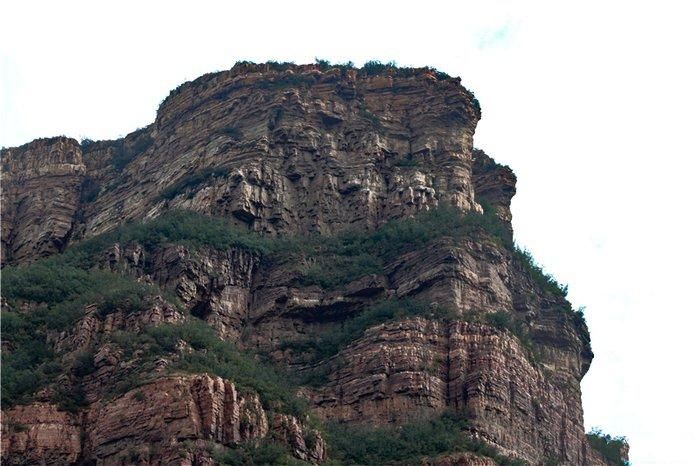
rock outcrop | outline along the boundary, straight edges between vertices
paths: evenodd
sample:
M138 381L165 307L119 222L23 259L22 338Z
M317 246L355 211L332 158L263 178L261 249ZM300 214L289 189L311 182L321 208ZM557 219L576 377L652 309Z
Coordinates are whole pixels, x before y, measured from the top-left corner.
M69 464L77 462L82 452L81 431L80 422L75 416L63 411L59 411L55 405L44 403L35 403L30 405L16 407L3 412L2 425L2 446L3 462L10 464Z
M6 262L19 263L60 250L70 234L75 240L104 232L126 221L152 217L167 209L187 209L235 218L255 230L270 233L331 233L352 224L372 228L392 218L403 217L438 204L441 200L466 210L480 208L474 199L471 150L474 130L481 113L475 98L459 84L458 78L438 81L430 70L418 70L406 76L383 75L359 78L355 69L321 71L313 66L293 67L283 72L270 70L266 65L249 65L197 79L178 88L162 104L155 123L120 140L84 144L82 152L77 142L67 138L41 140L3 152L4 189L9 194L3 204L9 212L2 237L8 251ZM53 249L44 244L50 239Z
M256 352L287 370L316 420L354 425L395 426L452 412L469 421L462 434L486 448L481 452L452 451L417 459L415 464L493 466L504 456L529 464L611 465L586 441L579 385L593 359L586 322L571 308L559 286L512 246L510 202L515 193L515 174L472 145L480 112L478 101L455 79L429 69L385 69L375 73L347 67L239 64L230 70L206 75L179 87L162 103L155 122L117 141L79 142L65 137L39 140L2 152L2 262L8 267L31 263L131 222L138 224L180 210L227 218L243 231L269 239L326 237L344 232L372 232L393 221L406 221L419 213L449 207L463 214L488 216L505 234L443 235L400 250L370 271L334 287L300 280L300 261L312 260L315 249L302 259L243 245L221 247L189 241L112 240L91 258L90 271L110 272L160 290L134 308L101 312L99 296L85 306L71 329L46 330L46 342L68 370L49 387L32 394L30 402L3 409L2 456L7 464L162 464L213 465L218 456L273 441L299 460L318 465L334 453L311 419L289 413L248 387L179 363L201 348L181 339L164 355L150 356L156 338L147 329L200 319L215 329L217 336L242 351ZM333 352L313 349L321 338L342 333L374 306L387 301L429 303L421 316L403 312L366 325ZM70 412L54 401L57 390L78 386L83 403ZM45 309L47 304L24 299L2 303L4 308L20 317ZM114 342L124 333L146 336L128 350ZM127 379L136 381L125 390L111 390ZM85 358L89 371L70 361ZM11 336L5 351L16 350ZM138 369L147 360L148 375Z
M19 263L60 252L67 245L76 222L80 204L81 187L86 171L79 145L75 140L64 137L39 139L20 147L2 150L2 248L0 252L2 261Z
M93 403L80 417L61 411L53 404L39 403L13 408L3 413L3 462L10 464L71 464L82 458L104 465L139 464L165 464L192 465L215 464L208 445L212 443L226 445L234 445L261 440L268 435L270 428L267 415L256 395L241 394L231 382L205 375L197 376L169 376L131 390L119 397L108 401ZM325 443L319 435L315 434L313 446L306 446L299 421L293 417L276 415L274 421L275 434L292 446L294 452L299 458L317 463L325 458Z

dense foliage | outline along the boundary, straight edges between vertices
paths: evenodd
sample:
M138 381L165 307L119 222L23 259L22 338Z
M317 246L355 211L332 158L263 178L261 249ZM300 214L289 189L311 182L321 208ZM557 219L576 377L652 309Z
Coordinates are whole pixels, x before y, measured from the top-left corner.
M83 314L85 306L91 304L96 305L100 315L104 316L117 310L132 312L142 309L148 296L160 293L157 287L139 282L107 271L87 271L61 261L60 255L23 267L9 267L3 270L2 277L3 296L10 305L2 313L2 333L9 350L2 352L2 405L7 406L27 401L35 390L54 381L64 370L60 363L61 355L55 354L47 340L47 332L54 330L61 331L70 329ZM29 312L17 310L17 302L29 301L39 304ZM80 368L77 375L82 375Z
M276 466L301 466L308 465L309 463L293 458L287 448L281 444L269 441L264 441L258 444L252 443L245 443L227 448L223 451L219 451L212 449L212 456L218 464L224 465L247 466L265 465Z
M367 329L382 323L408 317L419 316L430 318L444 318L452 316L451 312L439 306L432 305L426 302L410 298L377 301L354 316L339 323L326 331L316 333L312 338L301 341L289 341L282 344L280 348L284 350L289 349L297 353L305 355L305 362L313 367L303 372L300 384L321 385L326 383L331 368L330 363L322 365L316 365L321 361L337 354L341 349L362 336Z
M32 313L4 312L3 324L6 338L17 349L3 354L3 399L12 404L26 396L33 380L49 380L58 372L52 353L45 343L46 330L68 330L82 314L85 304L96 304L102 316L120 309L127 312L138 310L148 295L163 294L158 288L106 271L92 269L101 254L113 244L139 243L151 252L165 244L178 243L197 248L206 247L221 249L236 247L250 250L274 260L284 261L296 269L298 285L337 288L366 275L381 274L388 263L400 253L418 249L441 238L471 238L477 236L497 242L511 250L515 261L520 264L536 284L555 295L564 296L566 290L536 265L529 254L515 248L501 221L488 209L484 215L473 213L463 214L451 208L438 208L409 219L392 221L373 231L348 230L335 236L287 237L275 238L265 237L241 228L229 220L183 211L173 211L146 223L137 222L125 225L112 232L75 244L61 254L24 266L4 268L2 276L3 296L10 302L28 301L40 304ZM334 331L318 335L315 339L289 345L309 354L312 360L329 357L362 334L367 328L382 322L413 315L428 315L432 312L425 303L402 300L376 303L340 325ZM511 331L528 344L528 339L521 326L506 315L496 314L487 317L491 325ZM199 363L194 359L187 364L194 367Z
M7 405L26 401L36 387L51 383L63 370L60 355L54 354L46 342L47 331L68 329L80 318L86 305L94 304L102 316L118 310L132 312L141 309L150 295L165 295L159 288L111 272L94 268L106 250L115 244L139 243L145 248L147 260L144 265L148 272L150 253L167 244L183 244L193 248L243 248L265 257L267 261L279 261L296 271L296 284L334 289L367 275L382 274L389 263L401 253L422 248L441 238L469 238L495 242L511 251L513 260L544 290L563 297L566 290L534 263L530 255L516 248L502 223L487 206L485 214L467 213L444 207L420 213L413 218L391 221L373 231L350 229L333 236L265 237L240 227L230 220L183 211L171 211L154 220L126 224L109 233L75 244L62 253L25 266L5 267L2 276L3 295L10 304L2 314L3 333L11 351L3 351L3 402ZM158 327L131 338L149 347L151 352L170 353L177 339L187 341L196 351L181 358L175 367L186 372L209 372L229 378L260 393L265 403L281 404L291 411L300 410L289 390L273 372L259 371L261 362L218 340L205 324L194 323L188 327ZM322 332L307 341L288 343L287 347L306 356L307 362L315 363L337 354L341 348L360 337L368 328L383 322L416 315L437 318L449 317L448 311L411 299L378 301L335 326L332 331ZM489 325L510 331L529 346L530 341L522 326L505 312L485 316ZM89 356L80 354L71 370L79 378L91 370ZM307 373L305 383L324 382L330 368L319 365L316 370ZM182 180L182 190L189 183L198 183L210 176L219 176L218 172L196 174ZM34 302L32 312L21 312L17 303Z
M472 238L479 236L485 239L491 238L502 243L509 241L507 232L501 221L492 215L484 215L472 212L464 214L452 207L441 207L426 212L422 212L409 219L393 220L373 231L355 230L347 230L334 236L318 238L315 242L307 242L304 248L297 248L296 252L302 259L298 261L301 276L299 280L301 285L318 285L324 288L338 288L365 275L382 273L386 264L401 253L419 249L430 243L443 238Z
M604 433L598 429L594 429L587 434L589 444L594 448L608 461L612 464L622 466L627 466L630 464L621 457L621 453L627 442L626 437L614 437L609 434Z
M255 355L238 349L234 342L221 340L212 327L200 320L192 318L180 324L166 324L148 327L142 333L115 332L111 337L112 341L120 347L128 357L136 355L141 359L141 366L146 374L155 360L168 355L176 355L169 369L176 372L207 373L234 381L239 390L253 392L259 395L264 408L287 412L298 416L306 412L306 404L300 399L294 396L290 379L281 372ZM178 352L178 348L184 341L193 351ZM121 391L131 389L133 385L127 384Z
M472 452L492 458L500 465L509 466L524 465L525 463L498 455L494 449L469 438L463 431L468 425L465 417L450 413L446 413L439 418L414 421L399 426L387 427L373 427L361 425L339 424L331 424L327 426L327 435L330 448L329 454L341 464L386 465L420 464L420 458L424 456L436 456L442 454L456 452Z

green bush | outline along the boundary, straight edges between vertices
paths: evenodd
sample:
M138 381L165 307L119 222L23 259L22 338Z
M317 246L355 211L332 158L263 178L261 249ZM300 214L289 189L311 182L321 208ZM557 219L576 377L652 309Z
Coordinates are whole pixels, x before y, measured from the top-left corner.
M82 138L80 142L80 146L83 153L87 152L90 148L95 142L94 140L87 138Z
M319 69L323 71L330 69L332 66L330 62L330 61L323 59L315 58L315 62Z
M71 254L60 254L25 266L7 267L2 271L2 290L8 304L1 318L3 337L10 350L2 351L2 406L9 406L30 401L32 394L39 389L56 381L58 375L72 370L78 378L93 372L92 353L79 352L74 359L69 358L61 365L62 355L54 353L47 342L47 333L52 330L64 331L71 329L84 313L85 305L95 304L101 316L118 310L133 312L141 309L147 296L160 294L158 288L108 271L83 269L79 267L81 261ZM76 409L79 404L79 396L72 392L60 395L61 401L68 409ZM34 304L30 312L21 311L20 302L30 302Z
M621 452L627 443L626 438L621 436L615 437L604 433L599 429L594 429L586 435L590 445L602 455L606 460L612 464L622 466L627 466L630 464L621 457Z
M360 74L368 76L375 76L380 75L386 72L386 70L396 68L396 64L392 61L385 64L379 61L371 60L366 62L360 70Z
M295 66L295 62L281 62L270 60L264 64L268 65L269 69L275 71L285 71Z
M533 354L534 348L533 342L524 322L516 318L512 313L505 311L498 311L493 313L489 313L485 315L485 322L489 325L498 329L507 331L519 339L525 349ZM531 353L530 356L535 357Z
M3 408L30 401L32 394L39 389L55 379L62 369L56 370L56 361L55 356L43 339L36 339L17 346L10 351L2 350L2 396L1 403ZM5 334L3 329L4 340L8 339Z
M63 330L69 329L82 314L86 305L95 304L103 316L119 310L129 313L140 310L147 296L162 294L156 286L137 282L133 279L103 270L87 270L79 267L81 260L77 260L72 254L61 254L28 265L4 268L2 276L3 295L11 302L21 300L47 305L36 310L35 314L48 329Z
M362 107L359 112L361 117L365 119L376 129L381 129L382 127L381 120L377 116L377 115L372 112L368 109L364 107Z
M214 330L204 322L196 319L190 319L186 322L179 324L166 324L148 327L140 334L116 332L111 337L113 342L121 347L128 358L134 355L137 349L142 350L142 356L150 361L177 352L179 342L185 341L194 351L181 353L169 367L173 371L193 373L208 373L233 381L239 389L253 391L259 394L263 407L301 416L308 410L305 402L293 394L293 387L288 377L255 355L237 349L234 343L219 339ZM149 367L145 360L141 367L147 372Z
M363 336L366 330L381 323L409 317L420 316L428 318L451 318L455 317L451 312L441 307L432 305L426 302L409 298L391 299L377 302L371 305L353 317L343 321L325 331L318 333L314 338L302 341L288 342L281 345L282 350L288 349L299 354L307 354L307 363L317 367L307 370L298 382L306 385L319 386L327 383L332 368L329 363L316 365L321 361L337 354L341 349Z
M330 457L338 460L342 464L384 465L419 464L421 457L431 457L454 452L473 452L495 459L499 465L524 465L525 463L500 456L494 449L469 438L463 431L468 426L467 419L450 411L435 419L420 420L407 423L400 426L384 427L374 427L346 424L328 424L326 428Z
M94 365L94 355L93 351L89 350L82 350L78 352L73 361L72 367L73 373L80 377L90 374L94 372L96 368Z
M59 387L51 400L58 405L61 410L76 413L82 408L88 405L84 392L79 385L73 385L71 386Z
M91 203L95 201L99 195L100 190L100 186L94 178L87 176L81 185L80 198L81 203Z
M385 265L402 253L419 249L432 242L447 237L459 238L490 237L505 246L510 241L509 234L501 221L494 216L475 213L463 213L452 207L440 207L430 211L418 213L414 218L393 220L373 231L349 229L334 236L309 238L302 248L296 241L278 242L283 248L269 248L278 251L286 251L287 255L293 256L300 277L298 283L304 285L316 284L324 288L338 288L365 275L382 273Z
M286 447L278 443L267 440L257 445L253 443L244 443L227 449L222 452L213 451L213 457L217 464L243 466L269 465L274 466L289 466L306 465L307 463L293 458Z
M111 162L115 169L120 171L135 158L147 150L152 145L154 141L148 133L146 128L142 128L122 139L117 141L116 145L113 146L112 158Z
M513 256L516 263L519 263L537 285L542 289L560 297L565 298L568 292L568 286L561 284L552 276L544 272L541 267L536 262L529 251L515 247L513 249Z
M297 271L301 274L296 283L302 286L308 286L317 285L326 289L336 289L354 280L369 275L383 273L383 261L379 258L373 255L364 253L360 253L356 255L344 256L333 255L321 256L311 259L309 263L297 267Z
M418 161L413 158L411 154L405 154L407 155L403 158L398 160L393 166L410 168L415 167L419 165Z

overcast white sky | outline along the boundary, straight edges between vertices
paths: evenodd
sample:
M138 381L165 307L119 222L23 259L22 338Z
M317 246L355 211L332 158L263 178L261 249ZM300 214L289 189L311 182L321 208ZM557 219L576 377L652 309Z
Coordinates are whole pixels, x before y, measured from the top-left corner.
M480 99L484 113L476 135L476 145L514 169L520 180L513 208L516 237L557 279L568 284L574 306L585 306L596 358L582 385L586 424L629 437L633 465L697 465L700 411L697 380L699 307L698 197L700 113L700 17L693 1L608 1L562 2L486 1L214 2L57 1L0 0L0 146L15 146L36 138L61 134L96 139L115 138L153 121L158 104L176 85L210 71L230 68L236 60L312 62L315 57L361 64L368 59L393 60L404 66L431 65L459 77Z

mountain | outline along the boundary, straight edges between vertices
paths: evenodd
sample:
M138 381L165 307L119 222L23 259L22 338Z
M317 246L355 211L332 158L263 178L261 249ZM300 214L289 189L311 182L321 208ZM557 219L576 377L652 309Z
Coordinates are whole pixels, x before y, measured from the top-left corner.
M160 105L155 122L115 141L80 141L65 137L42 139L2 151L2 459L7 464L242 464L625 465L628 447L623 440L584 432L580 383L594 358L584 317L566 299L566 289L513 244L510 207L517 179L512 171L472 145L481 110L477 99L456 79L430 68L402 68L371 62L360 68L321 62L311 65L237 63L231 70L208 74L178 87Z

